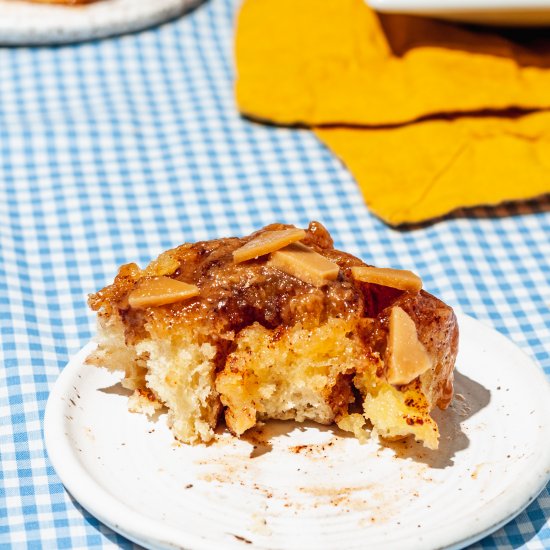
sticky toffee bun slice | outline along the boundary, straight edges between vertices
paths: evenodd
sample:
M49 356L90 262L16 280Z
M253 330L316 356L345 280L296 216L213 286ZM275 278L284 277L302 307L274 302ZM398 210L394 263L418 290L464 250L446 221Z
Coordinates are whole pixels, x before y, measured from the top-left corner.
M91 3L98 0L27 0L32 3L53 4L65 5L72 6L76 6Z
M311 222L307 230L275 223L243 238L229 238L185 244L162 254L142 271L135 263L122 266L113 283L89 297L89 304L98 314L98 347L88 358L87 363L124 372L123 387L133 391L128 408L150 414L164 405L168 411L168 420L175 437L186 443L209 442L221 415L232 433L240 435L263 419L313 420L322 424L334 423L364 440L372 427L384 438L401 438L410 434L430 449L438 448L439 429L430 414L434 407L446 408L452 397L453 369L458 347L458 328L453 309L423 290L421 280L411 272L367 266L357 258L335 249L330 235L319 222Z

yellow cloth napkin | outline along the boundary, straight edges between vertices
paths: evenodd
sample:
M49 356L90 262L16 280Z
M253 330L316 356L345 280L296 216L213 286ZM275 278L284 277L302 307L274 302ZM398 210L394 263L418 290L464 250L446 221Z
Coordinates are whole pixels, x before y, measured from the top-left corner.
M235 46L237 66L236 97L241 111L249 116L283 124L350 124L373 125L406 122L432 113L474 111L482 109L529 108L550 108L550 35L549 30L509 33L524 40L520 42L493 30L470 30L454 24L418 17L376 14L361 0L244 0L238 18Z
M450 121L439 120L412 124L393 129L367 130L359 128L315 128L315 133L347 166L358 182L369 209L391 225L419 222L446 214L460 207L497 204L501 202L535 197L550 192L550 112L541 112L522 117L516 120L491 117L475 118L465 117Z
M376 14L361 0L245 0L238 17L236 39L236 97L240 111L247 116L281 124L303 124L312 126L317 136L341 158L357 179L368 206L385 221L394 225L426 220L461 207L534 197L550 191L550 113L542 112L515 118L493 111L510 108L550 108L550 38L539 32L498 34L495 30L472 29L424 18ZM410 123L422 116L430 119ZM454 112L453 118L439 115Z

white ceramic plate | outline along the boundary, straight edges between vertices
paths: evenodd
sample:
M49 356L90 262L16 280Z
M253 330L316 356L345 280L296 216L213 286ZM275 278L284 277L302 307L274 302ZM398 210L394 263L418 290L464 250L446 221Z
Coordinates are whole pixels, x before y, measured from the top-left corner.
M402 442L383 447L373 440L364 445L334 429L276 421L240 440L222 431L212 445L189 446L176 444L168 431L163 414L155 422L127 411L126 398L116 375L82 364L94 344L89 344L65 367L48 400L45 421L45 439L50 460L66 488L88 511L115 530L146 547L199 549L256 547L293 549L314 548L412 548L459 547L483 537L515 516L536 497L550 478L550 388L541 370L509 340L467 316L460 316L461 342L454 405L437 416L443 437L438 452L426 450L414 443Z
M100 38L136 31L156 25L178 16L196 4L200 0L102 0L81 6L69 6L34 3L23 0L0 0L0 45L31 45L60 44Z
M550 0L366 0L369 5L377 11L393 13L401 13L449 19L465 22L494 25L519 26L542 26L550 24Z

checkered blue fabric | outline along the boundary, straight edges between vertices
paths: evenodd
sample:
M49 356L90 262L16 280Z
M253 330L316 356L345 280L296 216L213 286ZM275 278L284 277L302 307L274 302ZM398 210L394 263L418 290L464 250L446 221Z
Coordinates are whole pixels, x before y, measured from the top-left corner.
M232 83L232 31L236 1L210 0L183 18L145 32L97 42L61 47L0 49L0 548L131 547L130 543L92 518L67 494L46 458L41 430L47 396L65 362L94 334L94 317L85 305L86 296L111 280L120 264L134 260L143 264L163 250L185 241L247 233L276 219L303 226L311 219L321 220L334 235L337 245L377 264L413 269L423 275L426 287L451 304L501 331L536 359L550 377L550 198L494 210L479 208L464 216L459 214L437 224L406 231L391 230L369 212L350 174L308 131L268 127L244 121L235 110ZM550 548L550 495L548 487L526 511L495 534L474 545L478 548Z

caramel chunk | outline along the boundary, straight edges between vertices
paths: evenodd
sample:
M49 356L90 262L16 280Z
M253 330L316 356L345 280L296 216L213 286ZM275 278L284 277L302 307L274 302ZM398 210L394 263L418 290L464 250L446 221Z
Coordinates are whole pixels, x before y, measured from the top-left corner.
M307 233L302 229L294 228L289 229L269 231L263 232L233 252L233 258L235 263L239 263L271 253L280 249L294 242L304 239Z
M369 267L366 266L362 267L351 267L352 277L358 281L377 284L402 290L419 291L422 287L422 282L421 278L411 271L386 268Z
M293 243L280 250L272 253L269 264L276 268L293 276L305 282L318 287L322 286L328 282L337 278L339 271L339 266L308 247L300 243Z
M388 355L389 353L387 379L390 384L401 385L408 383L431 368L432 362L424 346L419 340L415 323L407 313L399 306L394 306L391 311L389 321Z
M137 289L131 292L128 298L129 305L133 308L144 308L152 306L160 306L189 299L199 294L199 289L197 286L163 276L142 280Z

